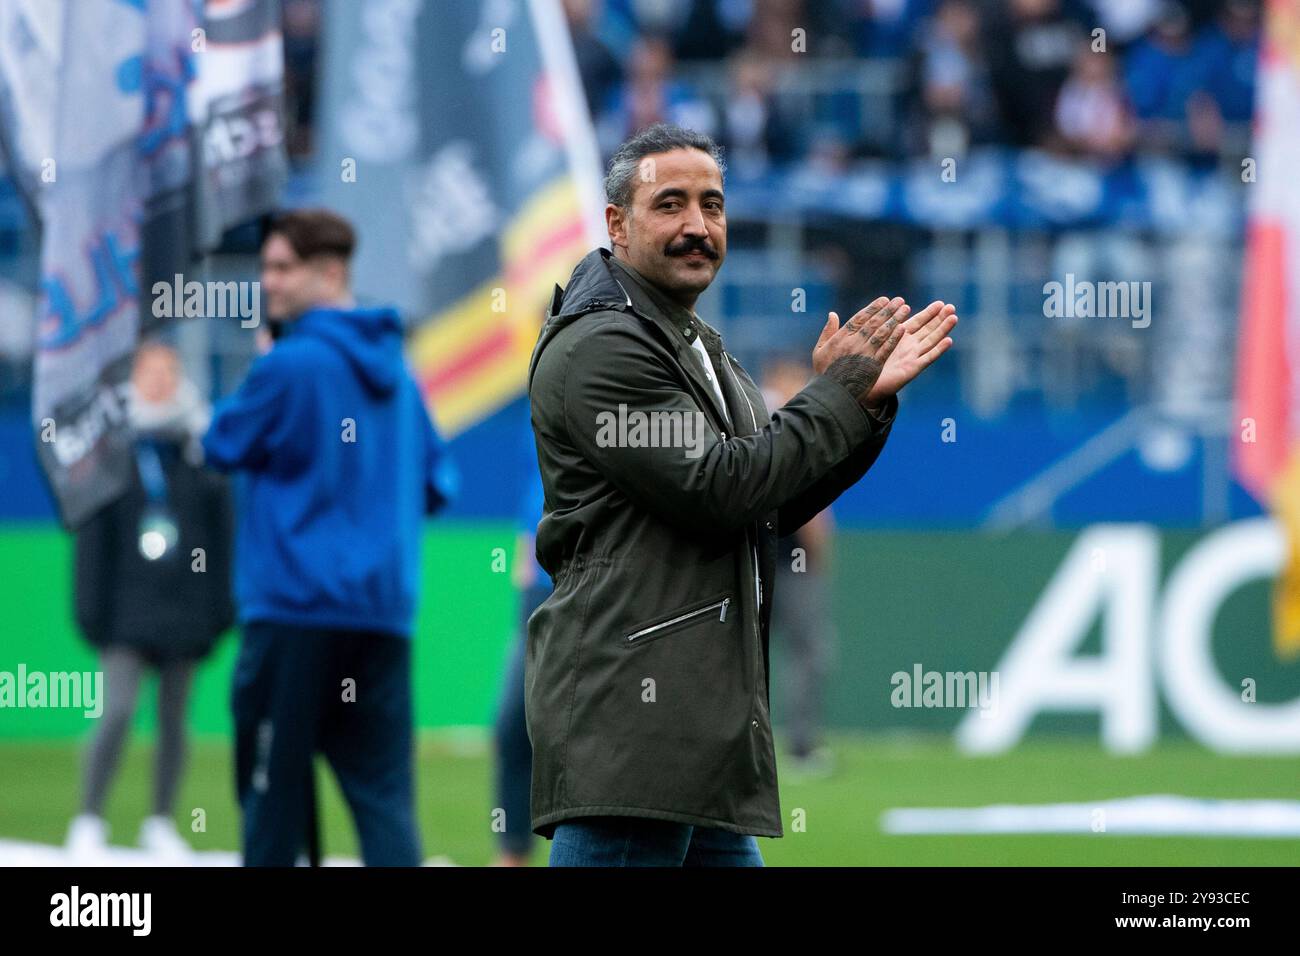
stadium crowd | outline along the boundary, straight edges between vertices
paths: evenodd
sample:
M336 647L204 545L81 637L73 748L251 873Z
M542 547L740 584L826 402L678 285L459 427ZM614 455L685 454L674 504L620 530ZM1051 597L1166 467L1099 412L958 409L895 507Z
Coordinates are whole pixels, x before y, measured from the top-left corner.
M628 134L662 120L699 129L720 140L736 163L751 167L925 154L960 155L969 147L997 144L1042 148L1111 164L1137 153L1158 152L1204 162L1239 150L1252 112L1260 16L1255 0L563 0L584 87L606 157ZM321 0L285 0L285 35L293 153L310 154L316 53L322 13ZM814 110L787 89L792 67L807 59L877 65L891 90L892 120L883 124L860 117L856 74L845 70L842 82L819 88Z

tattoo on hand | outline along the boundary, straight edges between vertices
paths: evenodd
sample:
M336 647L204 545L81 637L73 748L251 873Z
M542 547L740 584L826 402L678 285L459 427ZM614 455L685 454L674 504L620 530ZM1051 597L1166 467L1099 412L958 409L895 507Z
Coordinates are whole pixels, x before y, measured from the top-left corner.
M879 377L882 367L875 359L861 355L850 355L835 359L826 370L825 375L841 384L855 396L860 406L867 408L867 396Z

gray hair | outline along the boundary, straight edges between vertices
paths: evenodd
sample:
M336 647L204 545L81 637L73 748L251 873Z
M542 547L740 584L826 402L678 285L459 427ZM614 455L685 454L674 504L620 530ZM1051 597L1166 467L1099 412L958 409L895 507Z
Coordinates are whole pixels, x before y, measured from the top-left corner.
M640 131L623 143L612 156L605 180L605 191L608 202L626 209L631 206L636 177L642 160L648 155L684 148L700 149L714 159L725 182L726 165L721 148L707 135L672 124L659 123Z

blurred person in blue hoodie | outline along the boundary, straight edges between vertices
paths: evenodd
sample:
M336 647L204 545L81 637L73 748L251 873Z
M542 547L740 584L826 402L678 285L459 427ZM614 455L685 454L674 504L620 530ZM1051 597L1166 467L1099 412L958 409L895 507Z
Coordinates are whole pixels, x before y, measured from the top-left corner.
M241 473L235 587L243 636L232 692L236 737L236 785L243 815L242 844L245 865L293 865L309 839L313 802L313 756L321 751L331 765L352 813L366 865L419 865L421 854L414 805L410 640L418 588L422 518L444 506L455 493L458 477L403 360L401 319L393 308L359 308L350 293L349 266L356 235L348 221L327 210L297 210L273 218L263 243L261 278L266 314L284 330L271 349L256 360L240 390L218 407L202 444L212 467Z

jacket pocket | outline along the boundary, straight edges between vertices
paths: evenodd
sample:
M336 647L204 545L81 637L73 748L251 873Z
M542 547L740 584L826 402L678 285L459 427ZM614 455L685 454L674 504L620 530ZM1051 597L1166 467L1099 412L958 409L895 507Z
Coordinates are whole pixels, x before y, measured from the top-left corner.
M623 633L623 644L628 647L638 647L672 633L712 620L716 623L725 623L732 600L731 593L724 593L702 602L696 602L668 614L630 628Z

